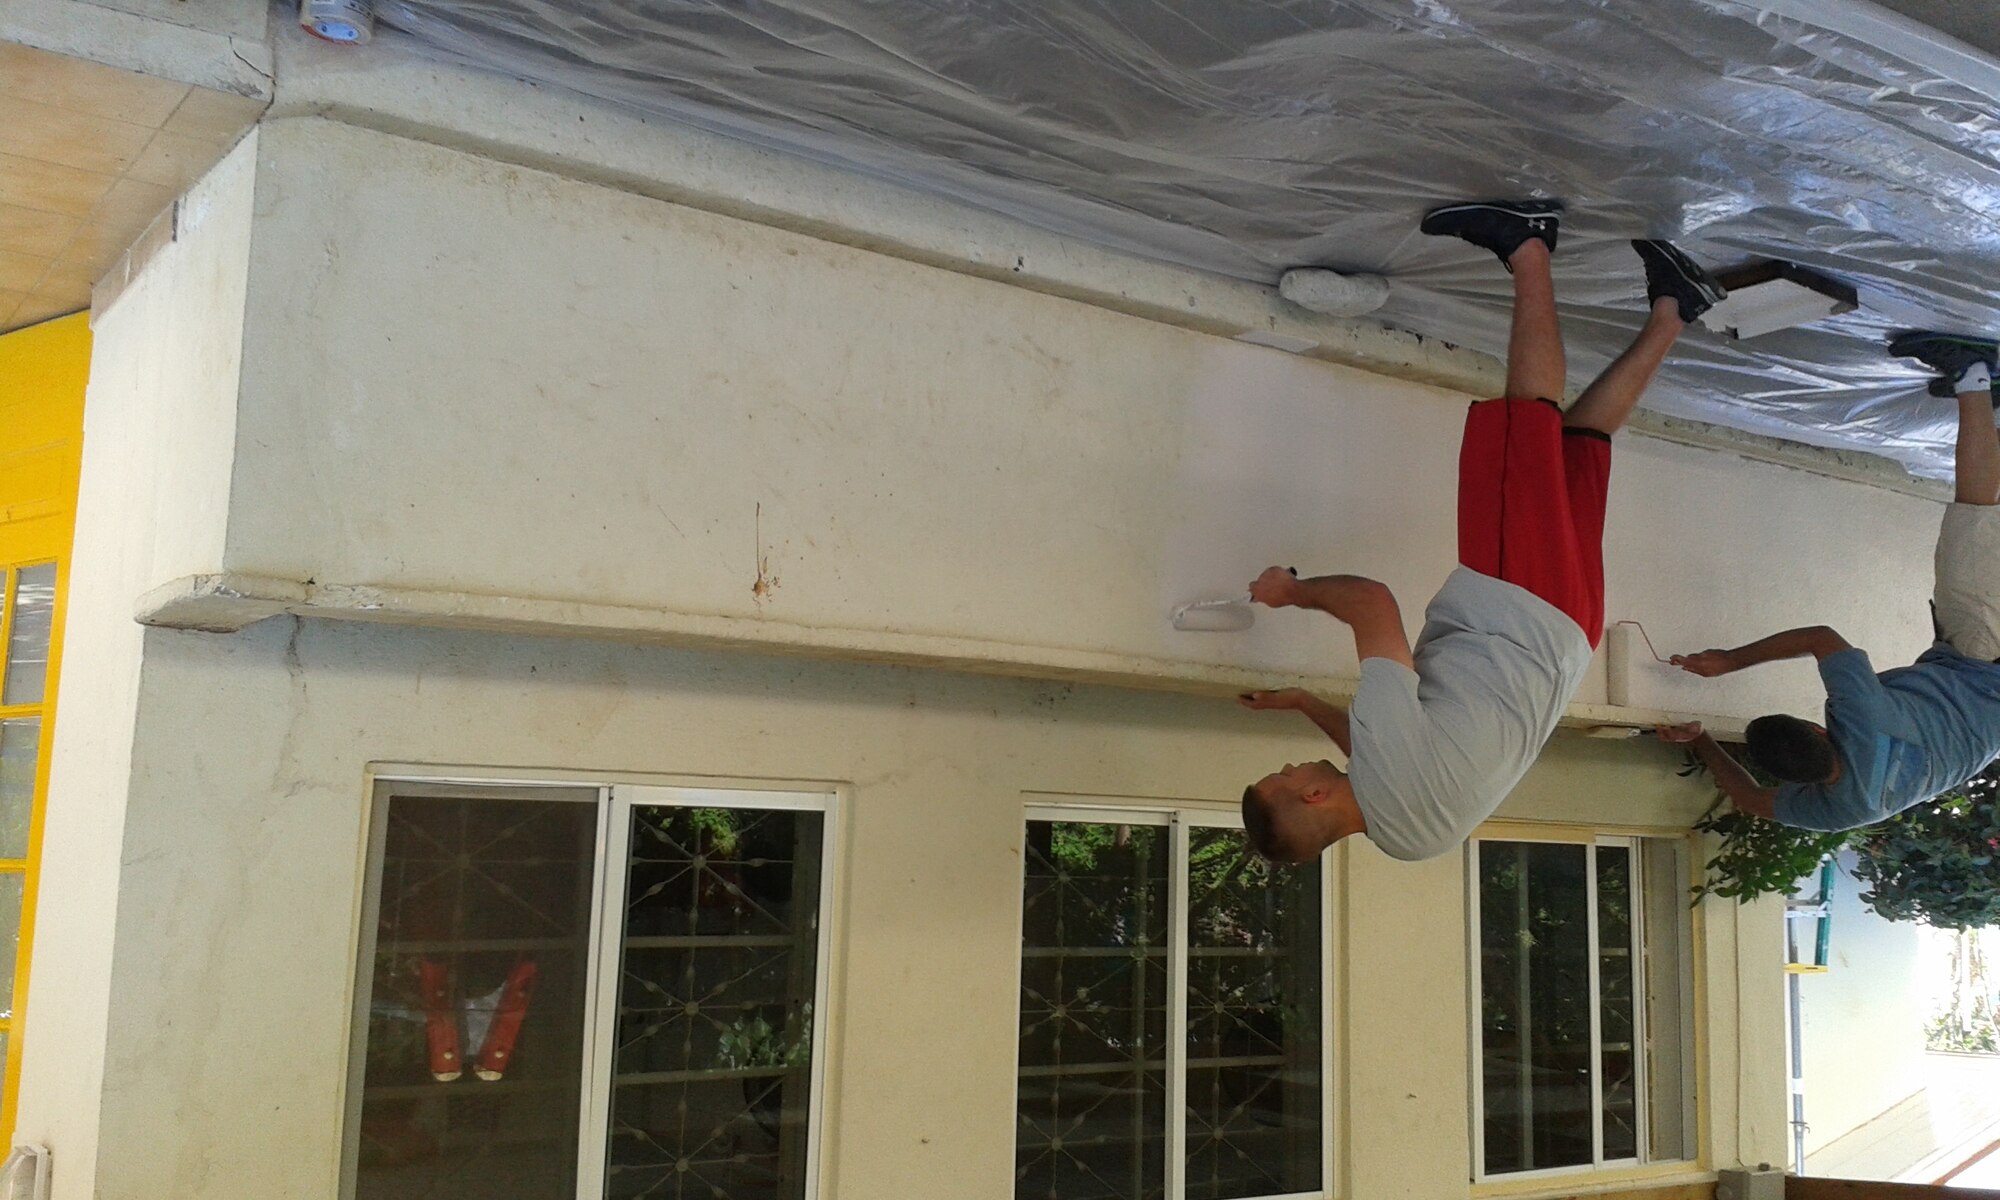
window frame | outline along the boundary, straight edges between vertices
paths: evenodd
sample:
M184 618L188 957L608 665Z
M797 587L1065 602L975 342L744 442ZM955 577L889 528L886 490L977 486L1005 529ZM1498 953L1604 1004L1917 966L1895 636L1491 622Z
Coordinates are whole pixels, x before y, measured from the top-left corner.
M1192 828L1244 829L1240 814L1206 802L1114 797L1074 797L1031 793L1027 795L1017 830L1022 839L1015 847L1022 868L1016 896L1026 887L1026 832L1029 822L1143 824L1169 830L1169 928L1174 934L1169 946L1165 1103L1169 1115L1165 1139L1164 1200L1184 1200L1186 1164L1187 987L1190 954L1187 933L1189 886L1187 864ZM1319 854L1320 878L1321 1098L1321 1189L1250 1197L1243 1200L1334 1200L1340 1193L1336 1171L1343 1085L1333 1072L1344 1045L1335 1045L1343 1028L1337 1017L1338 890L1335 883L1338 843ZM1020 1057L1019 998L1023 983L1022 943L1025 936L1025 905L1016 902L1013 944L1015 948L1013 1066L1015 1104L1019 1102ZM1018 1156L1018 1130L1013 1150Z
M1680 1028L1675 1035L1683 1062L1679 1106L1688 1155L1671 1158L1651 1157L1651 1065L1643 1044L1648 1019L1646 967L1654 954L1647 932L1653 897L1646 885L1646 846L1653 843L1673 850L1673 895L1681 895L1692 850L1686 831L1619 830L1588 827L1531 827L1500 825L1480 827L1466 843L1465 855L1470 1182L1481 1191L1542 1182L1600 1176L1624 1178L1676 1174L1701 1167L1705 1142L1701 1135L1696 1099L1699 1087L1700 1055L1692 1014L1698 988L1699 921L1693 911L1677 916L1679 937L1673 953L1676 986L1680 994ZM1588 972L1590 992L1592 1162L1498 1173L1486 1171L1480 872L1481 845L1525 843L1581 845L1587 849ZM1607 846L1628 850L1634 1043L1635 1157L1604 1157L1603 1060L1601 950L1597 893L1597 850Z
M51 568L50 634L44 653L41 696L34 701L6 704L4 693L0 695L0 721L36 721L35 768L29 782L27 825L22 857L0 860L0 874L19 875L22 889L16 923L11 1009L0 1021L0 1136L11 1137L17 1106L40 879L41 847L53 758L56 699L68 598L68 546L59 554L36 553L11 561L0 558L0 694L10 669L21 574L44 567Z
M828 1041L833 1025L828 1003L835 993L835 930L843 884L845 792L840 786L775 782L655 779L634 775L488 772L454 769L379 769L369 773L363 809L358 920L349 983L351 1013L344 1052L346 1069L341 1109L339 1197L354 1200L357 1189L366 1053L391 794L475 800L487 797L594 805L596 823L591 868L593 887L584 976L585 1001L580 1043L581 1091L578 1118L577 1196L602 1196L605 1187L624 923L608 918L627 903L631 812L638 805L821 812L822 835L812 1027L811 1084L807 1102L804 1200L817 1200L825 1191L823 1148L827 1125L828 1070L833 1060Z

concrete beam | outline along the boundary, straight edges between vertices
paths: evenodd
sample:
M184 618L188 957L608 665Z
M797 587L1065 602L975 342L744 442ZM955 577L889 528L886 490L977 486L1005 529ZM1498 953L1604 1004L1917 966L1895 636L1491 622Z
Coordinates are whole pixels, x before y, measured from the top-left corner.
M1276 287L1202 273L1102 248L870 177L788 156L568 92L420 57L410 39L386 30L366 51L326 46L291 28L276 37L282 80L270 117L320 116L367 128L1001 282L1200 332L1290 348L1307 356L1476 396L1497 395L1504 383L1504 364L1494 356L1361 319L1324 318L1282 300ZM1892 460L1856 451L1836 451L1642 411L1630 428L1642 434L1932 499L1948 499L1946 484L1913 478Z

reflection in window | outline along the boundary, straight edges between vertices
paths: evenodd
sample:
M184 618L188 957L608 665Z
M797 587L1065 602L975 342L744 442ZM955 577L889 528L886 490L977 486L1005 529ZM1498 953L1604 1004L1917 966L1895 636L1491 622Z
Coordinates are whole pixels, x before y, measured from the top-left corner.
M1128 823L1030 819L1026 835L1016 1193L1023 1200L1230 1200L1318 1191L1324 1177L1323 874L1321 864L1273 870L1251 851L1240 829L1174 824L1173 813L1136 813ZM1176 1136L1184 1149L1178 1161L1169 1161Z
M805 1195L823 816L817 812L635 806L631 813L609 1153L608 1195L681 1200L791 1200Z
M10 706L40 704L44 698L48 659L52 632L55 591L55 563L47 563L15 570L13 589L8 601L9 630L4 683L0 683L0 705Z
M522 788L384 784L378 792L372 872L372 962L358 999L357 1087L351 1095L347 1174L356 1200L569 1200L577 1196L663 1200L805 1200L812 1192L810 1141L827 797L753 792L694 793L672 788ZM695 796L724 799L725 807L665 802Z
M576 1188L583 1024L597 815L596 790L581 790L581 801L391 795L381 861L379 914L369 998L355 1195L362 1200L574 1197Z
M35 788L40 760L39 749L42 727L40 716L0 720L0 860L20 860L26 858L34 806Z
M1320 866L1275 870L1253 852L1240 829L1198 828L1189 830L1188 929L1186 1195L1192 1200L1222 1200L1317 1191L1321 1185L1323 1036Z
M1678 844L1661 839L1606 839L1597 844L1482 840L1473 844L1478 936L1476 969L1482 1055L1478 1167L1483 1176L1691 1158L1690 1012L1687 907L1680 899L1681 861Z

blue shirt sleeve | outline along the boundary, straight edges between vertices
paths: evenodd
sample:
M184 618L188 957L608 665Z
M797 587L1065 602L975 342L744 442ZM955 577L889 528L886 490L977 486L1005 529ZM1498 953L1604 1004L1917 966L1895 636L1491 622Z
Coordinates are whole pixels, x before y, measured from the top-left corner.
M1823 659L1818 666L1827 692L1826 726L1841 760L1841 773L1832 783L1785 786L1774 800L1774 813L1781 822L1799 827L1829 831L1857 827L1882 819L1890 811L1889 798L1912 785L1911 772L1921 775L1922 749L1908 741L1908 718L1877 674L1863 650L1854 647Z
M1863 709L1879 705L1886 700L1885 690L1865 651L1859 648L1850 648L1820 660L1819 670L1828 698L1829 716L1838 705Z
M1835 801L1827 785L1790 783L1783 783L1777 790L1773 803L1773 817L1779 823L1786 826L1816 831L1837 831L1855 827L1860 822Z

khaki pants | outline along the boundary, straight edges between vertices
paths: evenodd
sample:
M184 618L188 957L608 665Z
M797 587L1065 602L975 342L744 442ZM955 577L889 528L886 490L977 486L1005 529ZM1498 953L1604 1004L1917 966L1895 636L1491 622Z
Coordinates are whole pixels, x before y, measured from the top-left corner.
M1946 510L1936 551L1934 603L1939 636L1965 656L1987 661L2000 660L2000 506L1953 503Z

